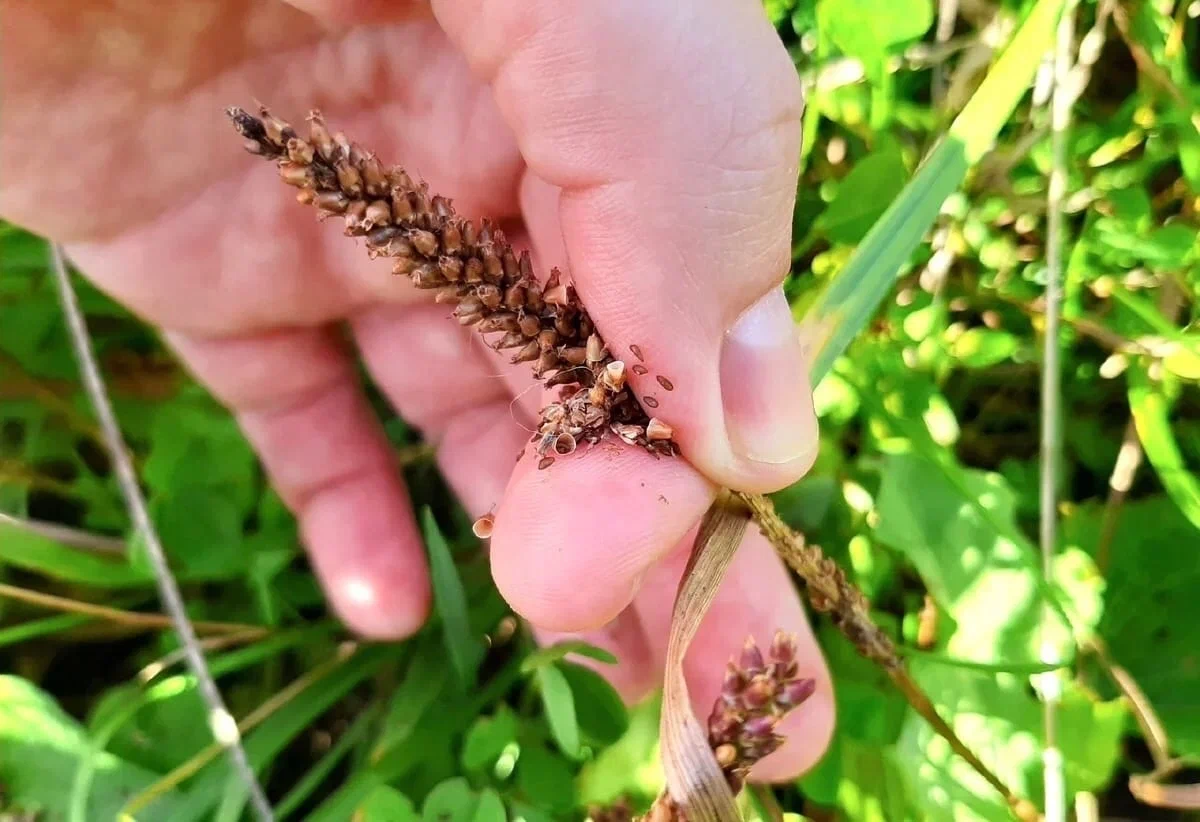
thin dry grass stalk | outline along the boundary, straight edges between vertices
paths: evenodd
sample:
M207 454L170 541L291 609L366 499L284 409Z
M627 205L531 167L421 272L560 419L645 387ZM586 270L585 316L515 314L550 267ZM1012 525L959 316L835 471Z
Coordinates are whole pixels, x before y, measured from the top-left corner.
M340 133L331 134L319 112L309 112L309 136L302 139L291 125L260 108L260 118L236 107L226 109L247 150L276 164L282 181L299 189L297 201L314 206L325 217L341 215L346 236L365 237L370 255L396 258L394 273L409 276L417 287L435 290L438 301L454 305L454 317L484 334L498 334L491 343L496 350L516 349L512 362L534 362L534 376L547 384L564 386L558 400L542 409L537 441L541 469L554 463L554 453L570 453L581 442L596 442L610 432L657 455L673 456L679 452L668 423L649 416L626 385L625 363L612 356L572 287L554 269L543 283L534 277L528 254L517 257L499 230L484 220L479 227L457 216L446 198L432 194L398 166L388 167ZM749 521L754 520L778 552L804 581L814 609L827 613L860 653L881 665L909 702L962 757L1003 796L1018 819L1033 822L1041 817L1030 803L1014 794L960 740L906 671L890 639L872 621L865 597L846 578L842 570L777 517L771 502L761 495L721 491L701 526L701 531L676 600L664 683L664 764L675 817L651 817L654 821L687 817L690 822L738 819L733 792L717 754L690 710L679 664Z

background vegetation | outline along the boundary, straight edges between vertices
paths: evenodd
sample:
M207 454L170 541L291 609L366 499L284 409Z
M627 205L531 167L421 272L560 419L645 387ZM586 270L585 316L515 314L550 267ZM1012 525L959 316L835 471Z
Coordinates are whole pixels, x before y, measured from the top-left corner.
M945 204L862 331L816 390L823 448L812 475L775 496L781 513L846 567L907 655L914 675L966 742L1017 791L1042 803L1041 637L1048 628L1067 657L1058 720L1067 792L1085 818L1186 818L1134 800L1127 780L1154 767L1154 743L1138 720L1153 706L1175 756L1200 758L1200 394L1200 336L1192 326L1200 287L1196 244L1200 169L1197 2L1068 3L1078 35L1070 47L1081 89L1060 161L1053 155L1045 70ZM422 519L436 585L438 615L420 636L404 644L355 646L328 614L286 513L230 416L177 367L150 329L76 279L126 437L135 451L152 510L230 708L243 724L246 748L282 818L321 820L568 820L623 796L643 807L660 788L655 701L627 711L600 677L565 657L567 648L537 650L491 586L478 541L415 434L378 402ZM109 820L124 810L139 820L240 820L247 812L241 786L211 741L205 710L157 600L152 575L131 530L71 354L42 239L2 226L0 231L0 820ZM815 305L829 313L832 287L868 233L959 113L1033 3L962 0L765 0L765 6L810 87L790 289L798 318ZM795 785L744 797L747 817L825 820L1005 820L1005 807L828 623L816 623L837 681L838 735L823 762ZM1047 264L1047 182L1057 162L1065 173L1062 459L1057 468L1061 523L1050 585L1043 583L1037 549L1041 349ZM1140 708L1114 684L1123 670L1142 689Z

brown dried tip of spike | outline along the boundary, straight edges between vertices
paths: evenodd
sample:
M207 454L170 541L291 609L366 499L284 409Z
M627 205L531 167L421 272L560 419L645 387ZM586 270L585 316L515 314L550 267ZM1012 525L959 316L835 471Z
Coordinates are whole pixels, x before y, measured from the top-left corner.
M491 537L494 529L495 517L491 512L478 518L472 525L472 530L475 536L480 539L487 539Z
M657 418L651 418L645 429L647 439L651 441L663 441L670 440L673 436L673 429L671 426Z

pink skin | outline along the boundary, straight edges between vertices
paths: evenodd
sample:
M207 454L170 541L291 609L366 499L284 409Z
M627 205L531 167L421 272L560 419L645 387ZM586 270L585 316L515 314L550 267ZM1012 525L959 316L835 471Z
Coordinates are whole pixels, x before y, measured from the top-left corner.
M491 551L496 581L505 598L547 638L580 634L615 651L623 662L607 673L629 700L644 695L661 677L667 622L688 539L719 484L766 492L795 481L812 466L817 431L802 351L776 288L787 270L801 99L794 70L755 0L629 0L575 5L549 0L435 0L431 3L229 0L22 3L2 1L6 46L0 53L0 216L65 243L74 261L101 287L159 327L189 367L233 410L286 502L296 513L316 571L338 615L363 636L401 639L428 616L430 596L421 543L401 480L333 327L341 321L396 410L438 445L438 462L470 513L497 512ZM657 460L634 449L601 445L537 472L529 454L513 466L544 399L524 366L512 368L333 226L317 226L264 162L244 154L221 110L258 99L297 123L314 104L350 136L427 180L467 215L503 218L543 271L555 263L568 272L614 351L641 345L651 372L634 386L659 398L658 414L674 426L687 459ZM765 645L778 627L799 633L801 666L818 680L817 693L787 726L792 739L755 771L756 779L787 779L811 767L827 746L834 720L829 676L792 585L767 544L756 534L748 537L685 664L699 713L708 713L726 661L750 634ZM668 375L676 390L663 392L652 375Z

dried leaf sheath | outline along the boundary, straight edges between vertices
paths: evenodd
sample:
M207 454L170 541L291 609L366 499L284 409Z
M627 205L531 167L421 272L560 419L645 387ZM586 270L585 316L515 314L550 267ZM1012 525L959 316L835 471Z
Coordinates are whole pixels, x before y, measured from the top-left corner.
M330 133L320 112L310 111L307 139L262 107L258 118L234 106L226 111L250 152L276 162L282 181L299 189L297 199L324 214L342 216L347 236L364 237L371 256L394 258L393 273L408 276L418 288L436 290L436 301L454 306L453 315L463 326L474 326L496 350L512 350L511 363L531 362L535 377L551 386L563 386L557 401L542 409L539 430L533 438L541 455L571 453L582 442L598 442L608 431L659 456L679 453L670 425L648 415L627 385L624 363L611 355L572 286L562 282L560 271L553 269L543 283L535 278L527 251L518 257L500 230L485 219L479 225L457 216L448 198L430 194L427 183L415 183L401 166L386 167L373 155L339 133ZM554 460L549 455L540 462L543 467Z

